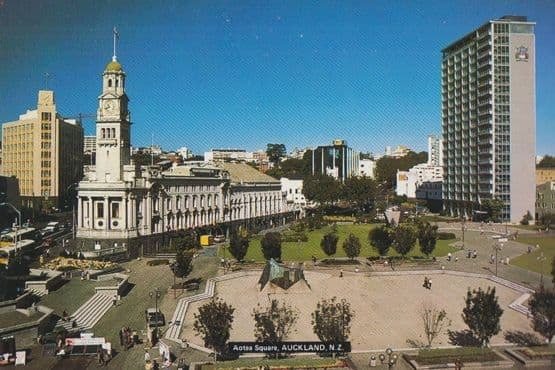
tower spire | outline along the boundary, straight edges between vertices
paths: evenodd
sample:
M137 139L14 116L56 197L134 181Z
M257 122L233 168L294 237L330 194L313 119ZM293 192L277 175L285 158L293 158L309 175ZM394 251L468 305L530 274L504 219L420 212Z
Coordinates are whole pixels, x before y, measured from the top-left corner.
M119 38L119 34L115 26L114 25L113 32L113 55L112 59L114 62L117 61L117 56L116 51L117 41Z

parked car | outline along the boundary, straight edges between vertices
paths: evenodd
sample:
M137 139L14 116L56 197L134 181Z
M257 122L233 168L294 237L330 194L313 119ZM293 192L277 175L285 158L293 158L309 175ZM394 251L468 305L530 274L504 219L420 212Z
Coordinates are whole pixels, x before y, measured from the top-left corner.
M145 312L145 316L147 324L150 327L157 327L164 326L165 324L165 318L163 314L163 312L162 314L158 308L157 312L155 308L148 308Z
M214 242L218 243L223 242L227 239L226 238L224 235L216 235L213 240L214 240Z

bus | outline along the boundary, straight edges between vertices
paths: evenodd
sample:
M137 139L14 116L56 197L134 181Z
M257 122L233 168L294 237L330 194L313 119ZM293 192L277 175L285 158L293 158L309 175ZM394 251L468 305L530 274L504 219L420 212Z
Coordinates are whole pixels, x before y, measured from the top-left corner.
M0 239L0 246L9 244L14 243L16 236L18 241L25 239L33 239L33 240L37 238L37 229L30 227L22 228L16 231L12 231L1 236Z
M24 256L28 256L34 252L36 243L34 240L26 239L22 240L18 240L17 245L12 244L5 246L0 246L0 264L8 265L10 258L14 258L16 251L21 252Z

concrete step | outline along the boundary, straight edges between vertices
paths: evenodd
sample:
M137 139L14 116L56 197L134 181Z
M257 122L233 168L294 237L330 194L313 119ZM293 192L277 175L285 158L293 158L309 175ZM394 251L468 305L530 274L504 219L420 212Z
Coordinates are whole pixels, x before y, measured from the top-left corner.
M94 326L113 304L113 297L106 295L98 293L94 295L98 295L94 301L87 307L87 309L82 311L80 315L75 317L78 324L87 328L91 328Z

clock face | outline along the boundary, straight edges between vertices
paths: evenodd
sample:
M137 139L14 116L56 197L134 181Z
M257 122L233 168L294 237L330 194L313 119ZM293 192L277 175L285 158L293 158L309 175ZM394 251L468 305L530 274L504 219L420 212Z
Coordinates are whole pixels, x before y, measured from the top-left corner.
M105 101L104 108L106 113L113 113L115 110L115 104L113 102L109 101L107 101L106 103Z

